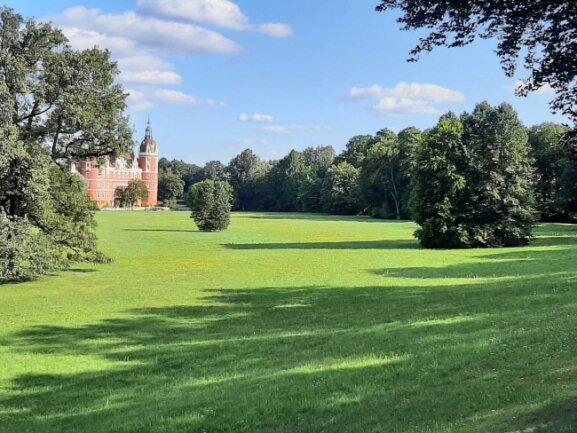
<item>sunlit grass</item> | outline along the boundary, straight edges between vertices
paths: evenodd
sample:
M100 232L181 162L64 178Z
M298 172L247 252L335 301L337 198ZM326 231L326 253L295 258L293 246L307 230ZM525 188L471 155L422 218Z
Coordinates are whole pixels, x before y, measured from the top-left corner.
M0 433L40 432L415 432L577 432L577 227L565 225L539 226L536 240L527 248L434 251L421 249L412 237L413 223L301 214L235 214L229 230L219 233L199 233L186 213L102 213L98 214L101 247L116 260L113 265L83 265L74 270L32 282L0 286Z

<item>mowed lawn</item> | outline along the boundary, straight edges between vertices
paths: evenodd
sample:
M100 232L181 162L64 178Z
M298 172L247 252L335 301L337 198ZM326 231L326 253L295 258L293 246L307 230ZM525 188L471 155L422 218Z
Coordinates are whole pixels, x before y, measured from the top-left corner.
M526 248L455 251L424 251L412 237L414 223L302 214L234 214L230 229L221 233L198 233L186 212L158 213L98 213L100 244L116 263L82 267L30 283L0 285L0 433L273 432L528 432L554 433L577 432L577 226L540 225L535 242Z

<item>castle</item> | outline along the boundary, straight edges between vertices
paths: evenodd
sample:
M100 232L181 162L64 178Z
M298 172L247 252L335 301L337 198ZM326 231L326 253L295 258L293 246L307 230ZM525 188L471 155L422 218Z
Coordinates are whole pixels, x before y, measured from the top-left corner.
M110 207L117 207L120 201L115 189L119 187L126 187L131 180L142 180L148 189L148 198L142 200L137 204L144 207L157 206L158 178L158 147L152 136L152 128L148 120L145 137L140 146L138 159L132 151L124 157L118 156L113 163L108 158L103 165L99 165L96 160L90 159L80 162L78 169L73 165L72 170L87 179L87 191L91 200L95 202L99 208Z

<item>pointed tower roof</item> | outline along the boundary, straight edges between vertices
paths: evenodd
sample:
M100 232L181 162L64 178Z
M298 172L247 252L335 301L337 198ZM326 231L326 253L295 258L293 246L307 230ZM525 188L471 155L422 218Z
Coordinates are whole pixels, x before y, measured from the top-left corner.
M157 154L157 145L153 138L152 134L152 130L150 122L150 116L147 122L146 132L145 130L145 137L140 146L140 153L150 153Z

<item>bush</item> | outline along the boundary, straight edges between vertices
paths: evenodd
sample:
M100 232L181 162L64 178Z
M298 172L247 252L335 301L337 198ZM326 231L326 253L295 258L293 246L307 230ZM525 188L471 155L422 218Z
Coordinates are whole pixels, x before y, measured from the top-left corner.
M189 202L191 210L191 218L193 218L200 231L218 231L226 229L229 225L230 221L230 213L233 201L233 190L229 183L225 181L220 181L206 180L193 185L189 193Z

